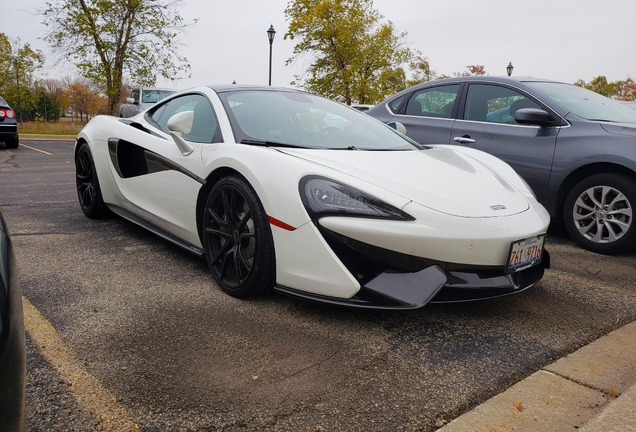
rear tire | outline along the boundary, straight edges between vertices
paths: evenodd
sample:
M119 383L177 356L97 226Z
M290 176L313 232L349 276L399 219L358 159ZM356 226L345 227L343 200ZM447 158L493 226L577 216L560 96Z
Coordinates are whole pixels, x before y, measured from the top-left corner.
M222 289L231 296L241 298L256 296L271 290L275 280L275 262L273 241L267 216L259 199L252 187L242 178L235 176L221 178L214 186L205 205L203 219L203 243L207 261L211 272Z
M14 138L8 139L5 142L5 146L10 149L13 149L18 148L19 144L19 136L16 134Z
M83 212L88 217L94 219L101 218L109 214L109 210L104 203L103 200L95 166L90 149L87 143L81 145L76 158L76 184L79 202Z
M630 251L636 249L636 224L633 219L636 202L636 182L627 176L611 173L593 175L583 180L573 187L567 197L564 207L564 222L568 232L575 242L585 249L602 254L613 255Z

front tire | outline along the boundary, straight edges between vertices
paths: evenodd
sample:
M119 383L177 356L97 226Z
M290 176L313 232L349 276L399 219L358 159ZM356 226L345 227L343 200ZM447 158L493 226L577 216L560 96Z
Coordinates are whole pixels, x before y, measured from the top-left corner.
M231 296L241 298L256 296L271 290L275 279L275 262L273 241L267 216L259 199L252 187L244 179L234 176L221 178L214 186L206 202L203 218L203 243L207 261L211 272L222 289Z
M95 166L90 149L87 143L81 145L76 157L76 184L79 202L83 212L87 217L95 219L105 217L108 213L108 209L104 203L103 200Z
M574 241L582 247L594 252L610 255L620 254L636 249L636 225L633 218L634 208L636 204L636 182L627 176L609 173L590 176L574 186L568 195L564 207L564 222L567 230Z

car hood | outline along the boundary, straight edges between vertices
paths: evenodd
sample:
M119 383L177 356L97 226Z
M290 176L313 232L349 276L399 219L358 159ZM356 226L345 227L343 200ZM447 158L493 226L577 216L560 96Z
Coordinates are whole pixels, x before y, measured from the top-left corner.
M606 132L613 134L630 136L636 137L636 124L632 123L611 123L601 122L600 124Z
M470 156L448 148L434 146L425 150L401 151L322 150L282 149L285 153L340 171L402 196L434 210L448 214L464 217L494 217L505 216L522 212L529 208L528 201L508 180L484 163Z

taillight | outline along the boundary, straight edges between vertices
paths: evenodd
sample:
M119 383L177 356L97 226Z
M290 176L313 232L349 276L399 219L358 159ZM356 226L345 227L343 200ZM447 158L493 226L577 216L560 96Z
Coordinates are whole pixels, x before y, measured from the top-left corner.
M4 110L5 109L0 109L0 118L4 118L5 116L8 118L14 118L15 116L14 112L12 110L8 109Z

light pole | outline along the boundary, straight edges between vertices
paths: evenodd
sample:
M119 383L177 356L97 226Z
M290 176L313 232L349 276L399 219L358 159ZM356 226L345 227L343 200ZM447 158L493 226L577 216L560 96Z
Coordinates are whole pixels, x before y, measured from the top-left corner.
M272 47L274 39L276 32L273 27L273 25L270 25L270 27L267 31L270 49L269 54L269 84L271 87L272 66Z
M507 74L509 76L511 76L512 72L514 68L514 67L510 61L509 64L506 68Z

